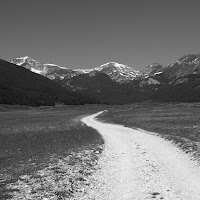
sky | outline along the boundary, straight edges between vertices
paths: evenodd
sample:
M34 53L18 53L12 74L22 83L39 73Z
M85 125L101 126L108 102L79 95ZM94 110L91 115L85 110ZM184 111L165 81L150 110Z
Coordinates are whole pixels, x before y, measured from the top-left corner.
M0 25L0 58L5 59L28 56L43 63L52 63L69 68L76 69L93 68L108 62L118 62L132 67L138 71L149 65L156 62L167 65L173 62L184 55L193 53L200 54L200 11L200 0L19 0L15 1L11 0L1 0Z

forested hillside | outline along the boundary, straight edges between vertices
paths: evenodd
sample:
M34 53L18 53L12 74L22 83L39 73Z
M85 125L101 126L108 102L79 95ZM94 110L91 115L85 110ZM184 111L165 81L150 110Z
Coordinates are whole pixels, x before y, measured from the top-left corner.
M34 73L20 66L15 65L1 59L0 60L0 104L16 104L20 105L39 106L43 105L46 106L54 106L56 102L62 102L66 104L78 104L91 103L95 102L95 101L85 96L72 91L67 91L69 90L63 88L58 84L47 78Z

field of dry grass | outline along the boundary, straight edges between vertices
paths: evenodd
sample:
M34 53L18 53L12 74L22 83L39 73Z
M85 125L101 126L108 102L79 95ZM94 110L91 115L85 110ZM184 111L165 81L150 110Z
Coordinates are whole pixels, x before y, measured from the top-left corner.
M157 133L162 137L173 142L186 152L192 154L193 157L199 161L200 161L200 103L169 103L149 102L141 103L129 105L120 106L116 106L108 109L110 111L106 113L100 118L105 121L124 125L124 126L142 129L151 132Z
M49 198L55 200L64 198L81 199L86 195L85 192L92 181L93 174L98 166L97 164L103 148L103 141L100 135L94 130L81 123L80 119L85 116L104 110L109 110L98 117L102 121L120 124L137 129L141 129L158 134L162 137L174 143L187 153L191 154L193 158L200 162L200 103L191 104L173 103L146 102L137 104L113 106L97 105L73 106L63 106L34 108L17 106L17 107L0 105L0 199L42 199Z
M84 188L89 183L86 179L94 170L97 160L102 148L103 141L98 133L84 125L79 121L83 116L96 112L98 108L86 106L59 106L54 108L50 107L32 108L9 108L4 106L4 112L0 112L0 199L35 199L47 197L51 197L54 199L71 196L75 196L83 194Z

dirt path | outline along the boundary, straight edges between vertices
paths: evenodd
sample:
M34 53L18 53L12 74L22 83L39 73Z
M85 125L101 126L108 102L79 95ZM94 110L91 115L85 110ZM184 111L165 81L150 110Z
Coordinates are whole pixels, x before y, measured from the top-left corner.
M91 199L100 200L138 200L153 199L184 200L200 200L200 168L195 162L191 160L189 156L185 154L171 143L153 134L128 128L122 126L103 123L96 120L94 118L103 112L99 112L99 113L85 117L82 120L86 125L95 129L101 134L105 141L105 148L99 163L99 169L94 176L94 187L87 191L90 195Z

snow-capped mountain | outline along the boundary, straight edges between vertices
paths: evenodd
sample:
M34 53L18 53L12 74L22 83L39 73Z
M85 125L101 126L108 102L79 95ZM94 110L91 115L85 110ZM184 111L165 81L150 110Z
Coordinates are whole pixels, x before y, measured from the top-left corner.
M10 62L17 65L22 66L28 69L33 72L40 74L42 74L42 73L44 70L44 66L42 64L35 60L28 57L28 56L24 56L26 57L15 58L8 61Z
M78 69L74 70L64 67L59 66L55 64L44 64L37 61L27 56L19 58L11 59L9 62L26 68L33 72L47 77L50 79L60 79L58 80L66 79L68 80L75 76L83 74L89 74L90 77L95 75L97 73L102 73L106 74L114 81L121 83L126 83L139 78L142 82L140 86L148 83L148 85L158 83L157 79L161 77L161 73L165 79L166 84L166 77L169 81L171 85L174 81L174 84L178 84L182 82L182 81L186 81L185 76L192 74L200 74L200 54L188 54L175 61L175 62L168 66L163 65L158 63L154 63L148 66L144 69L139 72L128 66L114 62L111 62L104 64L92 69Z
M114 62L110 62L108 63L107 63L95 68L94 71L98 71L99 72L104 73L110 76L111 79L116 81L117 82L127 82L136 78L140 73L141 72L137 71L130 67L125 65Z
M77 72L68 68L59 66L55 64L44 64L37 61L27 56L23 57L22 57L9 60L9 62L10 62L17 65L24 67L35 73L48 77L50 79L63 79L66 77L77 75L78 73L82 73L81 72Z
M200 54L189 54L187 55L186 55L177 60L173 63L165 70L167 72L165 72L171 79L175 79L179 78L184 77L190 74L199 74L200 72Z
M51 79L61 79L61 80L65 78L68 79L74 76L76 76L82 74L90 74L91 76L97 73L103 73L109 75L111 79L116 81L117 82L127 82L134 79L135 78L139 75L139 71L137 71L132 68L125 65L114 62L110 62L102 65L93 69L77 69L73 70L68 68L59 66L54 64L43 64L27 56L10 60L8 61L12 63L26 68L33 72L47 77Z

